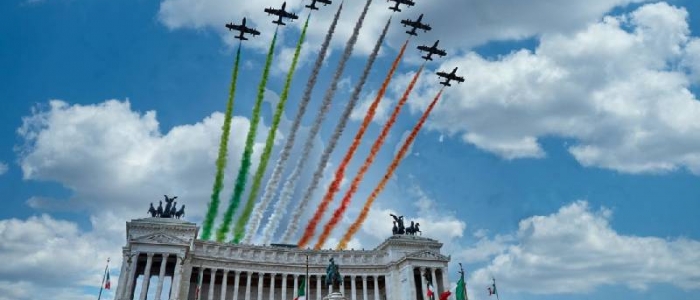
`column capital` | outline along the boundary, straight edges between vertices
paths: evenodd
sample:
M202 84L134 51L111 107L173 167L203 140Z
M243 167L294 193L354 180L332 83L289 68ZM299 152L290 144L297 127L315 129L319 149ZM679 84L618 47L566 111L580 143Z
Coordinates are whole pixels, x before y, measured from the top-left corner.
M146 253L148 258L152 258L153 257L155 253L151 252L148 252Z
M223 273L226 274L227 274L232 270L227 269L223 269Z

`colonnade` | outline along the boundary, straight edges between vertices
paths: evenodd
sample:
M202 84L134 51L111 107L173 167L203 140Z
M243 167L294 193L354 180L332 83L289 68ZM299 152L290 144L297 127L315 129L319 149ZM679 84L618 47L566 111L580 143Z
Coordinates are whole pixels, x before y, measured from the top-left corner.
M181 264L177 262L182 258L177 255L169 253L150 253L137 253L130 255L125 253L123 258L124 262L121 269L122 274L128 274L128 276L120 276L117 291L116 299L133 299L146 300L149 290L155 289L155 299L159 299L163 298L170 299L179 288L182 274ZM163 288L166 277L170 277L171 281L170 288L164 292ZM134 294L140 274L141 276L141 286L139 295ZM155 287L150 286L151 278L156 275L158 280Z
M301 273L285 273L232 270L219 268L193 267L191 276L188 299L213 300L283 300L292 299L298 295L298 290L305 274ZM350 300L387 300L386 275L343 275L343 284L338 291ZM305 283L308 289L307 300L315 299L320 300L334 290L325 286L325 274L309 274L310 280Z

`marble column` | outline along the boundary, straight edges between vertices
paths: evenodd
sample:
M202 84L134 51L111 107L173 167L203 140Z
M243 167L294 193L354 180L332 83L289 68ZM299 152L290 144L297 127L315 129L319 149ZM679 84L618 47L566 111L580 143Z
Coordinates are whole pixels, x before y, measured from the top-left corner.
M245 300L250 300L250 294L251 282L252 272L246 272L246 285L245 296Z
M362 276L363 294L363 300L369 300L368 298L367 281L367 276L365 275Z
M270 280L271 280L270 287L270 293L269 298L270 300L274 300L275 290L275 281L276 273L271 273Z
M221 292L221 300L226 300L227 288L227 281L229 270L225 269L223 271L222 283Z
M148 290L150 281L150 272L152 265L153 253L147 253L147 261L144 273L141 289L140 300L146 300Z
M445 291L449 290L449 281L447 280L448 276L447 270L448 272L447 266L444 266L446 267L440 269L442 276L441 275L442 279L443 291Z
M170 300L179 300L180 294L180 283L182 276L182 265L184 262L184 258L176 254L175 261L175 266L174 273L172 279L170 294Z
M288 275L287 273L283 273L282 276L282 299L285 300L287 299L287 281Z
M156 290L155 297L156 300L160 300L161 299L162 289L164 281L165 273L166 269L167 261L169 254L165 253L163 255L162 253L162 258L160 266L160 268Z
M218 270L219 269L210 269L210 278L208 296L208 300L214 300L214 290L216 274Z
M235 273L234 281L234 285L233 294L234 292L233 300L238 300L239 288L241 271L234 271Z
M438 284L436 275L435 268L431 268L431 280L432 284L435 294L439 296L440 294L441 287ZM436 297L437 299L437 296Z
M200 268L199 271L199 273L197 281L195 284L200 287L198 291L197 292L196 299L201 299L201 293L202 289L201 289L203 281L203 276L204 278L203 271L204 273L204 268Z
M299 276L298 274L294 274L294 280L293 293L293 297L296 297L298 294L298 280ZM309 296L307 295L306 295L307 297ZM306 284L308 284L307 282Z
M122 266L120 270L118 283L117 287L116 298L117 300L121 300L125 289L125 284L128 273L128 258L127 253L123 252L122 262Z
M379 285L378 276L376 275L374 275L374 298L375 300L379 300Z
M427 289L427 283L425 277L426 271L425 267L420 267L421 288L421 297L418 298L421 299L427 299L427 292L426 287Z
M123 299L127 299L129 300L133 299L134 287L136 279L136 271L138 264L138 260L140 253L135 253L137 254L133 254L129 268L128 275L126 279L126 288L123 293Z
M265 273L258 273L258 293L257 298L258 300L262 300L263 298L263 282Z
M322 284L321 275L317 275L317 298L318 300L322 300Z
M352 275L350 276L351 280L351 300L356 300L356 276Z
M415 279L415 268L412 266L411 265L409 272L411 274L408 274L409 287L411 296L411 299L416 299L418 298L417 295L418 292L415 287L416 284Z

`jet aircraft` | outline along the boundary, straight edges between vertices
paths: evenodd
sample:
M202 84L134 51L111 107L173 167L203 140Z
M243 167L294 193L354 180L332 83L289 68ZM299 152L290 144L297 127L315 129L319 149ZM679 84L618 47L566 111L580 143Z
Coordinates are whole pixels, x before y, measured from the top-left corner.
M444 50L437 48L439 41L438 39L431 47L423 45L417 47L417 49L421 51L428 52L425 56L421 57L427 61L428 60L432 60L432 55L437 55L441 57L445 56L447 54Z
M410 0L387 0L387 2L395 1L395 6L392 6L388 8L396 12L401 12L401 10L399 7L400 4L404 4L410 7L415 5L415 2L414 2Z
M402 20L401 23L405 26L403 27L409 26L414 27L409 31L405 31L410 35L412 35L417 36L416 29L421 29L425 32L432 29L428 24L425 24L421 22L423 17L422 13L417 20L413 21L409 19Z
M436 73L439 77L442 77L446 79L445 81L439 83L445 86L451 86L450 81L454 80L460 83L464 82L464 78L456 75L456 70L457 72L458 67L455 67L451 73L448 73L440 71Z
M232 23L225 24L227 25L224 26L230 30L236 30L240 32L240 34L234 37L241 40L249 40L243 35L247 33L256 36L260 34L261 33L253 28L251 28L246 26L246 18L244 17L241 25L237 25Z
M330 0L312 0L312 3L308 5L305 6L305 7L310 9L311 10L318 10L319 8L314 4L318 3L316 2L324 4L324 6L331 4L332 4L332 1Z
M294 19L298 19L298 17L295 13L288 12L285 10L286 6L286 2L285 1L280 9L268 8L264 9L264 12L268 13L268 15L273 15L278 16L278 19L272 22L273 23L280 25L287 25L283 21L282 22L283 18L287 18L293 21Z

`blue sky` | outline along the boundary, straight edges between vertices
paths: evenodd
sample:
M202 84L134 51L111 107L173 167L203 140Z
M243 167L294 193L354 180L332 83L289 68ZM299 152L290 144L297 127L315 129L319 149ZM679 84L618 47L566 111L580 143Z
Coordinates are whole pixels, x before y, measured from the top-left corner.
M700 294L700 233L698 176L700 172L700 38L700 7L693 1L663 1L596 0L578 4L541 2L441 0L431 4L424 0L394 17L387 40L363 90L361 101L334 153L323 180L328 183L405 37L397 19L414 18L422 12L435 29L412 40L388 93L346 176L351 180L390 111L420 63L416 46L440 39L450 55L429 63L341 224L341 230L350 223L391 160L396 149L439 88L434 71L458 68L467 81L448 89L351 246L371 249L390 233L389 211L420 221L425 235L445 242L444 252L452 255L452 271L460 261L467 267L472 299L487 299L485 288L489 278L495 276L504 299L618 299L624 297L655 299L696 299ZM94 298L105 258L111 255L113 279L119 270L119 250L124 241L124 221L145 216L146 207L163 194L178 195L188 209L188 219L200 223L208 201L236 43L222 25L245 17L263 33L243 45L243 60L237 92L224 199L228 199L238 167L265 52L274 28L261 8L280 5L275 0L246 3L218 0L104 1L50 0L42 1L6 1L0 4L0 119L0 189L5 209L0 210L1 261L13 262L0 267L0 299L40 299L49 294L62 299ZM390 13L382 0L372 6L301 181L306 186L372 46ZM288 132L319 44L337 7L336 3L312 14L308 36L273 152L272 166ZM363 2L346 3L292 157L294 162ZM302 21L283 27L267 89L254 166L270 125L271 105L277 102ZM301 12L301 1L289 1L288 7ZM385 225L386 232L367 229Z

